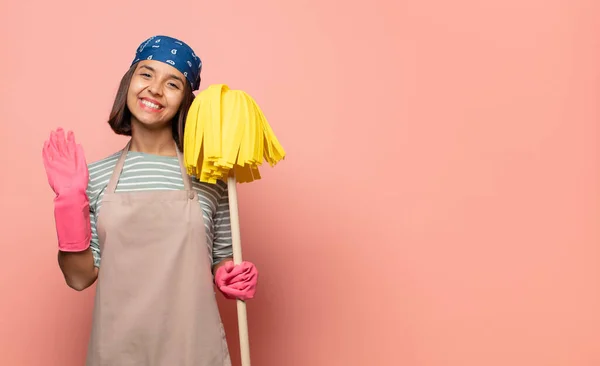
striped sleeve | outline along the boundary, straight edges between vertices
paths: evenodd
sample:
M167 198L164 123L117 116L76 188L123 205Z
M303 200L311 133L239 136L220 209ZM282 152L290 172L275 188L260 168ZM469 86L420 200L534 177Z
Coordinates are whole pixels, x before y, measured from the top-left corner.
M218 181L217 185L219 188L219 198L217 204L217 209L215 212L213 221L214 223L213 258L213 265L218 263L224 259L233 257L231 230L228 193L227 186L223 181Z
M92 251L95 266L100 267L101 257L100 248L97 231L97 221L99 209L101 202L101 196L106 185L104 180L108 180L116 163L118 157L118 153L115 153L107 157L98 161L88 164L89 176L90 176L87 191L89 202L90 210L91 238L90 247Z
M91 229L91 234L90 249L91 247L95 267L100 267L100 250L98 238L96 229L97 217L95 201L96 201L91 189L91 179L87 189L87 194L89 202L90 219Z
M96 234L96 229L97 215L91 209L90 211L90 216L92 231L92 236L90 244L94 261L94 266L99 268L100 264L100 250L97 233Z

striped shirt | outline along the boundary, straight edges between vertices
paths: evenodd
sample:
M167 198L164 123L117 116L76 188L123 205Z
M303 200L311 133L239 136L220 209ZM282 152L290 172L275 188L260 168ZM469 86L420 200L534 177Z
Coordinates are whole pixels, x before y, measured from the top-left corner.
M179 163L177 157L160 156L138 152L129 151L126 158L116 189L114 193L154 190L183 190L184 186ZM227 185L220 181L216 184L200 182L192 176L192 188L197 192L203 216L209 253L213 264L217 263L223 259L232 256L232 247L229 212ZM101 211L102 199L121 152L120 151L98 161L88 164L90 178L87 190L87 195L90 202L90 216L92 232L91 247L96 268L100 266L101 256L96 227L97 220Z

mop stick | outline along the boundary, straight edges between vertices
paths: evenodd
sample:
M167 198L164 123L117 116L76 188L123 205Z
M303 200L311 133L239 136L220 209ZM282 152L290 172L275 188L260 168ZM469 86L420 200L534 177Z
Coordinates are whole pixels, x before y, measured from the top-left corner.
M232 171L227 180L230 216L230 221L232 240L234 265L242 264L242 252L240 234L239 218L236 185L236 178ZM237 299L238 330L240 343L241 362L242 366L250 366L249 332L248 331L246 304L244 301Z

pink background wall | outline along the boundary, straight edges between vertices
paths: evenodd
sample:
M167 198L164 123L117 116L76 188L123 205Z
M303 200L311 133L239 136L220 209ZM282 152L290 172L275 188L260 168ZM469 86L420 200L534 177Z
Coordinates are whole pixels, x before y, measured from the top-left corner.
M600 366L600 263L598 173L598 128L600 92L600 4L595 0L397 1L236 1L104 2L3 0L0 4L2 178L0 182L0 366L81 366L87 341L93 292L77 293L67 288L58 269L50 192L39 155L44 137L57 125L74 130L86 149L88 161L99 159L123 146L125 139L114 136L105 122L119 80L140 41L153 33L166 33L187 40L204 59L203 86L223 82L251 93L261 106L290 157L275 169L263 168L264 180L240 187L240 204L245 256L261 268L259 296L248 305L253 364L261 366L484 366ZM234 359L238 360L235 304L221 301Z

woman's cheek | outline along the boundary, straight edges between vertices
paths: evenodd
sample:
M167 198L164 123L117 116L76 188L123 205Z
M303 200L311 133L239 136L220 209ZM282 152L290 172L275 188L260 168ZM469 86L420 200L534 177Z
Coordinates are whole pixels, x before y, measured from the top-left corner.
M183 100L183 93L170 91L168 95L167 96L168 104L176 111L178 111L181 104Z
M130 85L130 90L136 93L138 93L146 87L142 81L133 81Z

